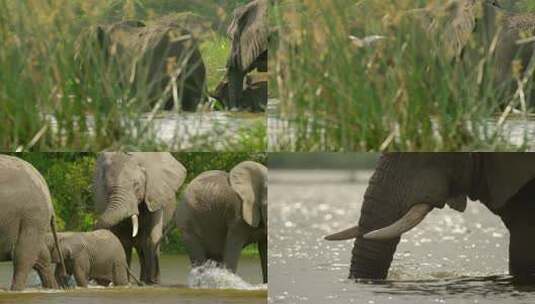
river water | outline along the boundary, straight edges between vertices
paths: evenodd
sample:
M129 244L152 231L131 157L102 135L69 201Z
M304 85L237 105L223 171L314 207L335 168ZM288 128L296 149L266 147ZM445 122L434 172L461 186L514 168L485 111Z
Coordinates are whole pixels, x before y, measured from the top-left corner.
M22 292L16 292L0 291L0 303L15 303L19 304L32 303L78 303L82 304L121 303L135 304L140 303L166 304L189 303L201 304L224 303L266 303L267 293L267 286L262 283L262 279L259 258L253 257L241 257L239 262L238 273L234 274L208 265L200 269L190 270L189 259L185 256L162 256L160 260L161 274L161 286L106 288L98 286L91 286L87 288L78 288L67 290L45 290L38 288L39 280L36 273L31 274L28 284L30 288ZM9 288L12 271L12 262L0 263L0 288L5 290ZM133 259L132 268L134 273L138 275L139 271L137 260Z
M269 271L270 281L268 303L361 303L368 304L391 303L535 303L535 287L514 287L508 274L508 232L499 218L494 215L478 202L469 202L466 210L463 214L447 208L432 211L421 224L404 235L397 249L387 280L383 284L357 283L347 279L353 241L330 242L323 240L324 236L356 224L358 219L363 195L372 171L281 171L271 170L269 190Z
M208 112L184 112L180 113L170 112L162 112L152 117L148 114L142 115L137 121L129 122L132 127L125 131L132 139L144 142L149 141L155 144L168 147L167 150L177 151L186 149L200 151L207 151L222 150L240 140L240 132L253 127L266 126L265 113L256 113L238 112L210 111ZM61 137L63 131L58 131L58 124L56 118L47 114L46 118L55 134ZM93 116L86 116L89 135L94 134L95 123Z
M296 134L295 128L290 120L281 118L280 107L280 101L276 99L270 99L268 103L267 112L268 142L268 147L269 151L290 151L295 150L295 142L297 138L306 138L305 134ZM533 114L525 118L523 115L512 115L507 119L499 129L501 137L507 144L513 147L523 148L528 151L535 151L535 117ZM490 136L496 133L499 117L486 119L484 126L486 132L480 131ZM438 130L436 130L437 140L440 140ZM321 147L323 143L316 143L317 147ZM327 138L323 137L322 140L327 143Z

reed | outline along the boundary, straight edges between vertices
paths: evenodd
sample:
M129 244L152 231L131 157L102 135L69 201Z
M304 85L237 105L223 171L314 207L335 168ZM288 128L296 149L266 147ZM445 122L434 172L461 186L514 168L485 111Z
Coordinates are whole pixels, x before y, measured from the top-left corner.
M281 102L280 118L288 122L283 133L289 135L271 149L292 151L443 151L488 150L521 150L525 148L509 145L502 134L501 125L495 122L504 105L503 95L494 84L493 69L496 65L488 47L472 35L467 41L462 60L451 55L448 49L453 41L444 39L443 27L438 26L438 33L431 30L439 24L445 24L451 16L436 13L445 8L443 1L397 0L368 0L292 1L280 1L274 10L273 17L278 33L278 43L274 58L278 98ZM349 36L361 38L380 34L384 38L365 45Z

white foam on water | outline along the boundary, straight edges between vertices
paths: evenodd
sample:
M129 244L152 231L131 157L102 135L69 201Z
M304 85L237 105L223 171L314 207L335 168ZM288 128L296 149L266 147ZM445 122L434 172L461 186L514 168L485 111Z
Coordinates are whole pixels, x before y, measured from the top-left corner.
M261 284L257 285L251 284L243 280L241 277L225 268L218 266L216 262L208 261L201 266L193 268L188 275L188 286L191 288L227 289L256 290L267 289L267 284Z

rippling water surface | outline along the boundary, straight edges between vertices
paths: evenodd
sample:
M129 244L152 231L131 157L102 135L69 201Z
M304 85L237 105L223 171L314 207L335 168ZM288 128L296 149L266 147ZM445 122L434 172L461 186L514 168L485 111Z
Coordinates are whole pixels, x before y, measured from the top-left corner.
M91 286L87 288L77 288L69 290L45 290L38 288L39 280L36 273L32 273L29 279L30 288L22 292L14 292L4 291L9 287L12 271L11 263L0 263L0 288L5 290L0 292L0 303L15 303L19 304L34 303L40 304L49 303L101 304L108 303L122 303L135 304L142 303L165 304L173 304L192 303L196 304L229 303L251 303L255 304L266 303L267 293L267 286L262 283L260 264L257 258L241 257L237 274L216 268L209 264L190 271L189 260L184 256L163 256L160 261L162 286L106 288L98 286ZM132 267L135 274L139 273L136 259Z
M280 107L280 101L276 99L270 99L268 103L267 112L267 120L269 147L269 151L278 151L282 148L286 151L293 149L294 144L298 137L306 137L305 134L296 134L296 130L293 124L286 119L281 118ZM500 129L500 133L507 144L517 147L522 147L530 151L535 151L535 114L525 118L519 114L508 118ZM483 133L491 135L496 131L499 119L499 117L488 119L485 124L486 132L479 130ZM322 133L322 140L326 141L325 133ZM437 138L439 137L437 131Z
M363 196L371 172L365 171L348 172L344 171L279 171L271 170L270 175L269 202L269 274L270 282L268 303L479 303L535 303L535 287L514 287L508 274L508 232L499 218L494 215L478 202L469 202L465 213L460 213L448 208L433 210L420 225L404 235L397 249L387 281L380 283L356 283L347 279L353 241L330 242L323 240L324 236L357 223Z
M134 138L139 136L141 141L149 139L153 142L160 145L168 146L170 150L176 150L198 148L202 150L207 149L211 151L224 149L227 146L236 142L239 138L239 132L258 125L266 125L265 113L257 113L213 111L215 112L184 112L179 114L171 112L163 112L153 117L148 114L142 116L129 132ZM95 126L94 118L88 115L87 120L89 129L87 132L93 134ZM55 133L58 129L57 120L51 116L46 116Z

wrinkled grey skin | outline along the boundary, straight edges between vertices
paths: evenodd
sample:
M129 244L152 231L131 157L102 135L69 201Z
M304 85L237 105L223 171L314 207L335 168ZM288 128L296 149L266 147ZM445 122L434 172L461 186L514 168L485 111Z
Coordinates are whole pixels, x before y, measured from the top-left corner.
M237 104L237 108L240 110L246 110L254 112L264 112L267 105L268 95L268 84L266 80L261 80L253 79L251 80L247 79L245 87L240 99ZM226 108L230 108L229 95L229 84L228 79L224 78L218 85L212 95L212 97L223 103Z
M95 195L95 205L98 216L95 226L98 229L109 229L119 238L124 248L128 264L130 267L132 248L135 247L140 259L141 272L140 280L147 284L158 284L160 279L159 258L159 246L164 227L171 221L176 207L176 194L186 176L186 169L169 153L118 153L108 152L99 155L96 165L94 185ZM135 238L133 234L133 215L139 217L139 230Z
M267 72L268 68L267 50L269 31L268 32L267 16L268 0L255 0L245 5L237 8L233 14L233 19L227 31L232 41L231 53L227 65L228 70L227 75L229 82L229 102L230 108L236 108L242 99L243 83L244 78L246 74L255 69L262 72ZM246 103L248 101L243 99Z
M459 0L457 5L452 9L455 13L453 20L446 25L444 29L446 43L454 44L453 48L456 56L462 56L470 38L474 36L478 44L484 46L486 50L490 50L494 39L496 38L496 46L493 54L496 66L493 72L497 88L505 93L504 97L511 98L515 92L517 83L512 69L513 63L516 59L521 65L520 74L521 79L527 68L535 50L535 42L517 44L518 40L533 36L535 32L535 13L518 13L510 11L517 1L511 0ZM477 14L479 5L481 13ZM533 97L531 103L535 102Z
M152 107L162 99L161 109L170 110L177 106L186 111L195 111L198 105L206 99L206 71L202 56L198 48L198 42L189 30L173 22L167 22L146 24L139 21L125 21L113 24L96 26L91 32L89 39L94 39L93 45L103 54L104 70L113 77L118 77L119 84L126 88L130 89L130 97L136 96L144 107ZM86 68L91 70L91 65L99 65L94 62L94 54L90 53L79 57L86 58ZM94 48L88 47L89 52L94 52ZM176 97L173 92L176 87ZM113 78L106 81L115 81Z
M389 239L378 240L363 236L367 233L390 225L407 213L409 209L417 204L427 204L434 208L442 208L447 204L452 208L461 212L465 210L467 198L478 200L501 218L510 233L509 258L510 274L521 280L535 276L535 244L532 240L535 233L535 227L532 223L535 212L535 154L531 153L393 153L383 155L378 162L375 172L371 178L365 194L358 224L359 231L355 240L351 258L350 278L385 279L387 275L395 250L400 238L396 237Z
M60 247L63 253L66 266L67 275L73 275L78 287L87 287L90 280L95 280L99 285L106 286L112 283L116 286L128 285L127 260L122 245L118 238L111 231L102 229L90 232L76 232L58 233ZM53 245L51 237L48 237L49 247L53 263L59 263L59 257ZM62 276L60 267L56 267L56 277L58 278Z
M181 232L181 236L188 250L191 262L193 266L201 265L209 259L221 263L235 273L242 248L251 243L258 243L264 283L267 283L267 168L261 164L247 160L235 166L229 173L222 171L207 171L196 177L186 188L181 202L175 216L177 226Z
M0 215L0 261L13 261L13 273L11 290L21 290L25 288L28 275L32 268L37 271L44 287L57 289L58 285L54 277L50 254L45 240L46 234L50 231L56 235L54 211L49 190L45 181L38 171L30 164L13 156L0 155L0 203L2 211Z

